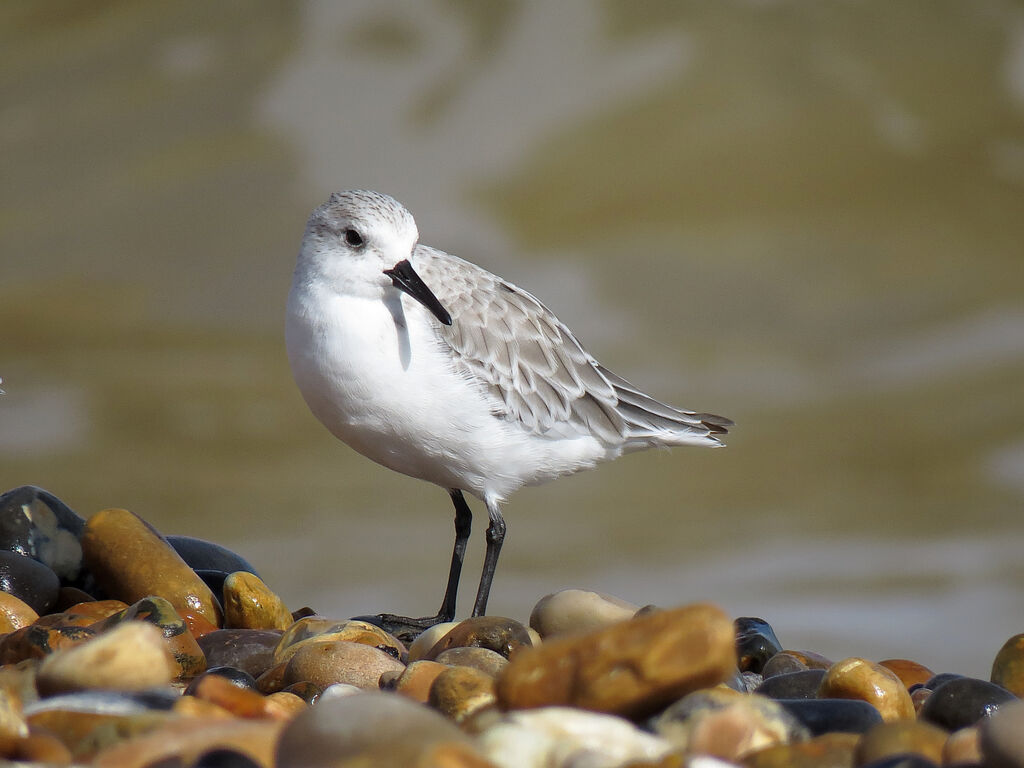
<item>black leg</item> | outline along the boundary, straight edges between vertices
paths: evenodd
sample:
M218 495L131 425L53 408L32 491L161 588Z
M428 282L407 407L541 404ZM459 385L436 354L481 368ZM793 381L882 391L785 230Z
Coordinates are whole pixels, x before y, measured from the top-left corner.
M436 624L453 620L455 616L457 593L467 545L471 531L472 513L460 489L448 489L455 508L455 538L448 580L442 604L437 615L432 617L412 618L389 614L354 617L381 627L403 641L411 640L424 630ZM488 553L490 553L491 528L488 527Z
M500 552L506 532L506 525L496 503L488 502L487 505L490 522L486 534L486 549L483 569L472 615L477 616L485 615L490 590Z

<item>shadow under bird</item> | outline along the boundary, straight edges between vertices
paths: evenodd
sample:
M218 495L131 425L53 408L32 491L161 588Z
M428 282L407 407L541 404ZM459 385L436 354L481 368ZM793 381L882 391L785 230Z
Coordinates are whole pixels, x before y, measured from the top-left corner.
M385 628L407 637L438 622L452 620L472 515L462 492L468 492L485 502L489 517L484 564L472 615L484 614L506 527L499 506L515 490L589 468L627 452L659 446L696 445L717 446L733 422L721 416L678 409L653 399L595 361L563 323L531 294L474 264L420 243L414 217L392 197L368 190L337 192L311 214L305 231L288 300L286 331L287 350L295 380L313 414L338 438L365 456L389 468L446 488L455 506L455 542L446 590L438 615L417 619L386 614L369 618Z

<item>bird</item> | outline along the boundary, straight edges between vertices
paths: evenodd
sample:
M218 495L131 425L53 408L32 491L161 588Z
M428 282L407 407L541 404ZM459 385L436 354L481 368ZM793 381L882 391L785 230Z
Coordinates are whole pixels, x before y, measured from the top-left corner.
M722 416L679 409L656 400L600 364L557 317L533 295L477 265L419 242L419 231L413 215L393 197L366 189L337 192L313 211L305 227L287 303L285 330L287 353L295 382L311 412L331 433L360 454L390 469L446 488L455 509L455 540L444 597L437 615L415 618L386 614L362 617L400 636L411 637L434 624L454 620L459 582L473 518L464 493L483 501L488 515L484 563L471 615L484 616L506 526L500 507L516 489L569 475L635 450L686 445L720 446L733 421Z

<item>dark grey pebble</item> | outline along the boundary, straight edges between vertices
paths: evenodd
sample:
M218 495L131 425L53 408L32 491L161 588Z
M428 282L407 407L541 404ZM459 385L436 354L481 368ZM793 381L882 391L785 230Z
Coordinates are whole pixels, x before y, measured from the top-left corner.
M247 755L228 749L216 749L203 753L190 768L260 768L260 764L254 761Z
M882 722L882 718L877 709L866 701L851 699L779 699L778 702L783 706L811 731L812 735L816 736L832 732L863 733L875 725Z
M49 613L57 601L60 588L60 579L49 567L30 557L10 551L0 550L0 590L13 595L28 604L40 615Z
M938 673L931 678L922 686L933 691L947 682L965 677L964 675L956 673Z
M245 672L257 678L274 665L273 652L281 638L281 633L276 631L247 629L222 629L205 634L197 641L206 658L208 667L229 666Z
M755 692L776 699L816 699L819 686L827 671L807 669L773 676L765 679Z
M165 537L181 558L195 571L217 571L226 575L239 571L246 571L258 576L257 572L247 560L234 552L221 545L201 539L187 536L171 535Z
M121 692L105 690L95 690L55 695L25 705L25 715L30 716L39 712L52 711L69 711L121 716L132 715L158 710L169 710L180 697L177 691L170 688L136 692Z
M776 654L766 662L762 670L762 675L766 678L807 670L810 667L794 656L783 652Z
M257 689L256 679L251 674L235 667L221 665L219 666L209 667L206 671L192 679L184 691L184 695L193 695L203 679L212 675L225 678L234 685L239 688L253 690Z
M764 619L753 617L739 617L735 622L737 654L739 662L739 669L743 672L749 671L761 673L767 661L781 651L782 647L770 625Z
M1017 700L1016 696L1000 686L984 680L966 677L956 677L938 686L926 700L920 711L920 718L951 731L974 725L983 718L993 715L1003 704Z

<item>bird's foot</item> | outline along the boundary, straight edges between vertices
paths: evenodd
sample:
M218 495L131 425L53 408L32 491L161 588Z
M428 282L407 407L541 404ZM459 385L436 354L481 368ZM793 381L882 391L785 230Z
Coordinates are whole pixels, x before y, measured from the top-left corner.
M370 623L383 629L405 643L409 643L424 631L437 624L451 620L450 618L440 615L431 617L413 618L390 614L373 615L352 617L353 619Z

